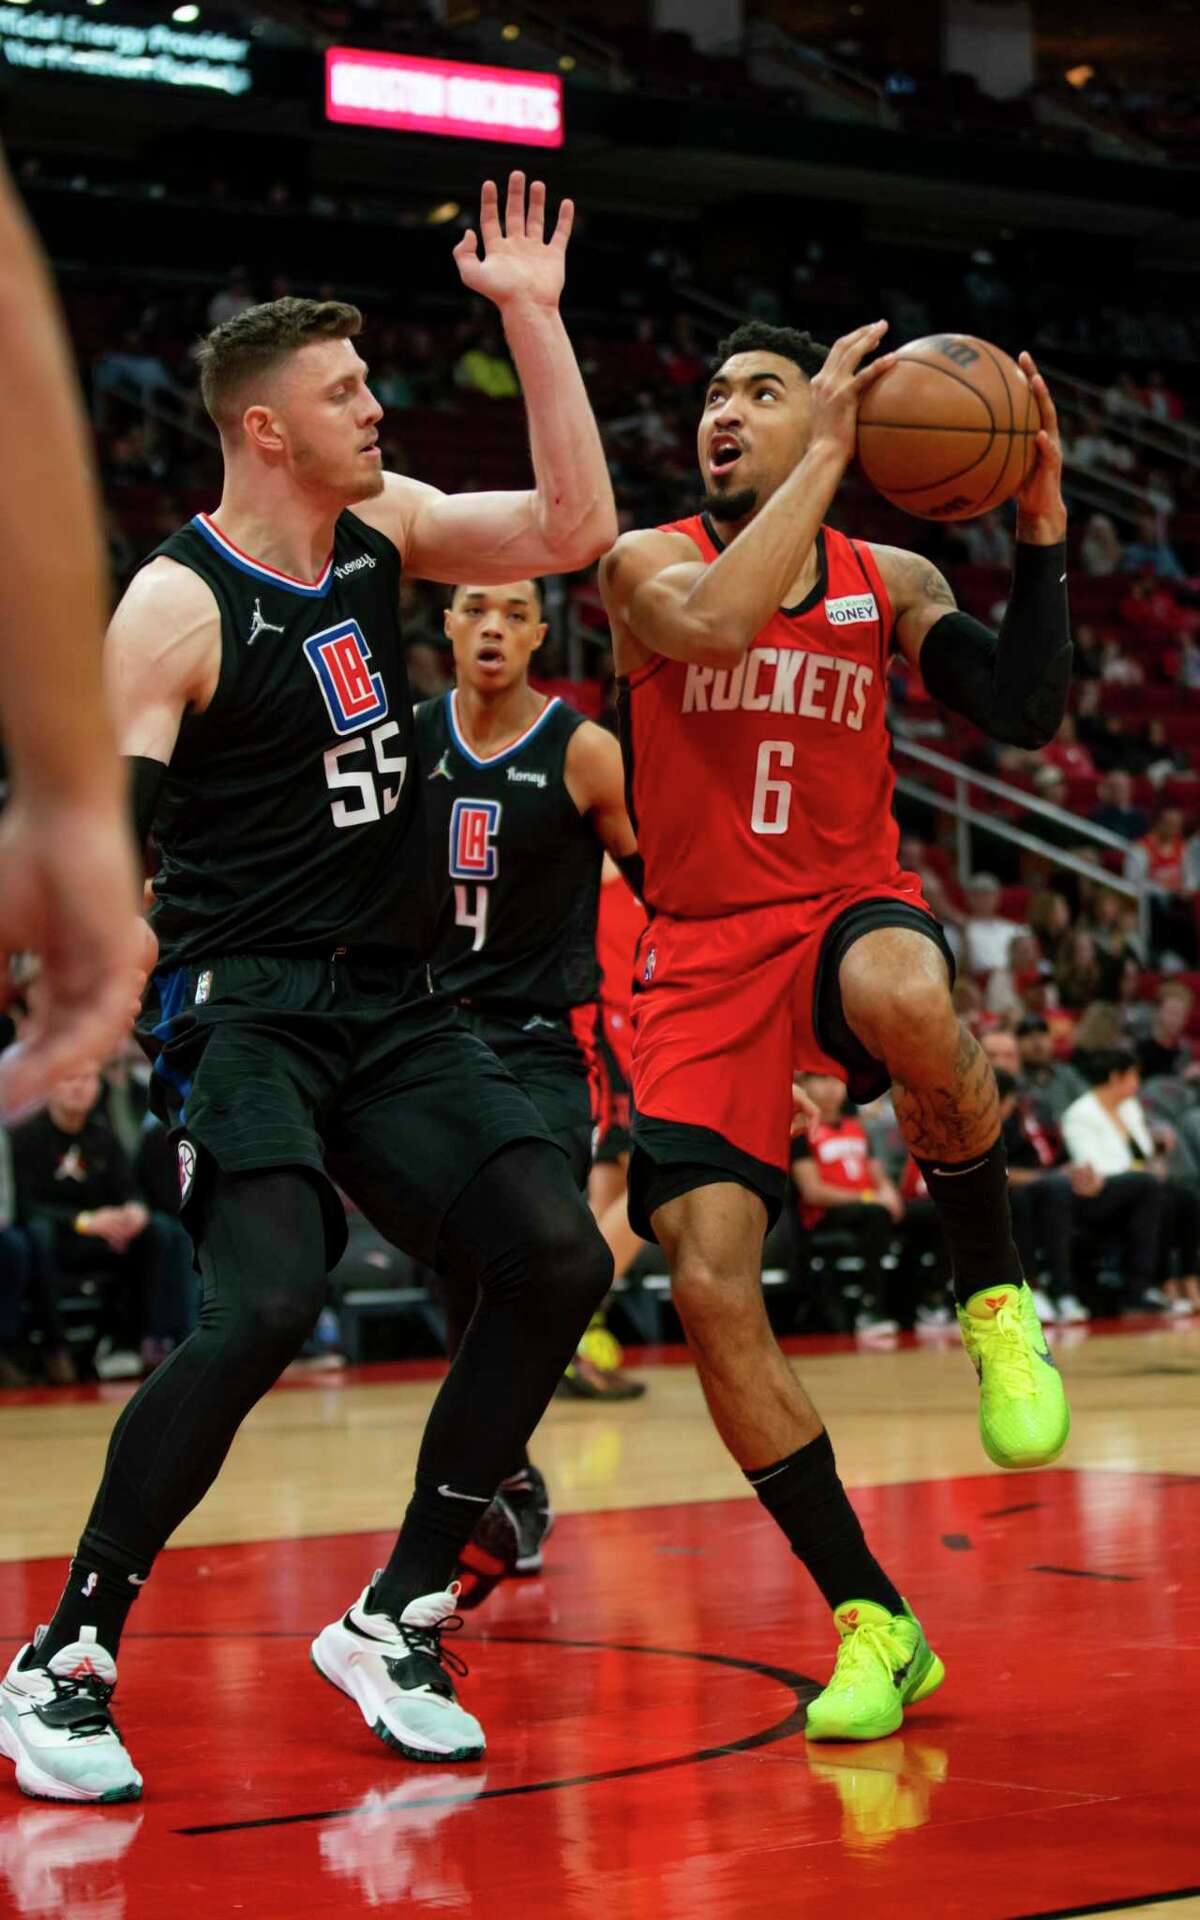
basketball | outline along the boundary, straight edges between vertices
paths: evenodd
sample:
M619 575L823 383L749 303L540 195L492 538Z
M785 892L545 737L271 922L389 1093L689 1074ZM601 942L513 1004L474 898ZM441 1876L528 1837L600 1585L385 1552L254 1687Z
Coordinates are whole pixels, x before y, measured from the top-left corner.
M889 501L914 516L945 521L973 519L1006 502L1021 488L1033 465L1040 422L1037 405L1025 374L1009 356L991 344L969 335L945 334L918 339L899 349L897 361L864 395L859 407L857 452L860 466L872 485Z

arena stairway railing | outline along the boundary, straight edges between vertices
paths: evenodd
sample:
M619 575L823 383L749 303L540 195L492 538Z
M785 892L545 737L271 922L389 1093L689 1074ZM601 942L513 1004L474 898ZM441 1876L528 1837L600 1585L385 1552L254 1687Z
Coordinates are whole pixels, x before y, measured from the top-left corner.
M964 888L977 861L973 860L971 834L973 828L1047 860L1051 864L1132 899L1137 907L1139 940L1143 954L1149 954L1149 910L1151 889L1091 860L1076 855L972 803L971 789L1018 808L1023 815L1035 815L1071 829L1081 842L1093 841L1126 857L1130 842L1091 821L930 748L897 731L893 736L897 791L954 817L957 875ZM933 776L933 783L918 776L924 771Z

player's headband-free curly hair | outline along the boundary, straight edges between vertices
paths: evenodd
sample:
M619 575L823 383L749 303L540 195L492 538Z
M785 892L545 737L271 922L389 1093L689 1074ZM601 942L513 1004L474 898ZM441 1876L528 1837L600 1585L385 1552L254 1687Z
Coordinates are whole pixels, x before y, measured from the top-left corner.
M350 303L330 300L320 301L291 296L250 307L215 328L197 344L193 354L199 370L201 396L206 409L219 428L235 425L238 411L236 404L250 380L279 366L290 354L316 341L357 337L363 327L362 311Z
M808 332L759 321L751 321L743 324L718 343L715 360L710 372L710 379L732 355L755 351L769 352L793 361L809 379L822 369L829 351L828 347L813 340Z

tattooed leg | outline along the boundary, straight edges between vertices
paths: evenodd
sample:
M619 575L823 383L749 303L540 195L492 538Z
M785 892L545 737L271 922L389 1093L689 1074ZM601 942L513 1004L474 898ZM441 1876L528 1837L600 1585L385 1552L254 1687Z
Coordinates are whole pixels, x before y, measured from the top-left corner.
M1012 1238L1006 1159L1000 1137L998 1096L992 1067L953 1009L944 957L924 936L904 928L882 928L863 935L847 952L838 975L847 1023L870 1053L885 1064L892 1078L895 1111L902 1136L919 1165L939 1215L952 1255L956 1295L963 1302L979 1288L1022 1279L1020 1264Z

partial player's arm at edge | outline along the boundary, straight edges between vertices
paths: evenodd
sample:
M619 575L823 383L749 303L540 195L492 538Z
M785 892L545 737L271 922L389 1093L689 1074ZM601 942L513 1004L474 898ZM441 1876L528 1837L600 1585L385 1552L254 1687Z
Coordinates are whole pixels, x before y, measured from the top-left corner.
M564 771L565 785L580 813L589 817L600 843L627 875L626 864L636 853L636 837L627 811L623 760L619 744L613 735L589 720L577 728L568 743Z
M186 710L204 710L215 691L220 669L220 617L212 592L194 573L170 560L160 557L137 574L112 617L104 647L104 676L121 754L133 763L135 824L140 845L152 826L153 804L162 773L155 778L153 768L167 769Z
M998 633L959 609L944 575L924 557L902 549L876 545L871 548L893 607L895 644L921 673L928 693L999 742L1028 749L1042 748L1052 739L1066 711L1072 656L1066 586L1065 543L1048 544L1018 541L1011 596Z

